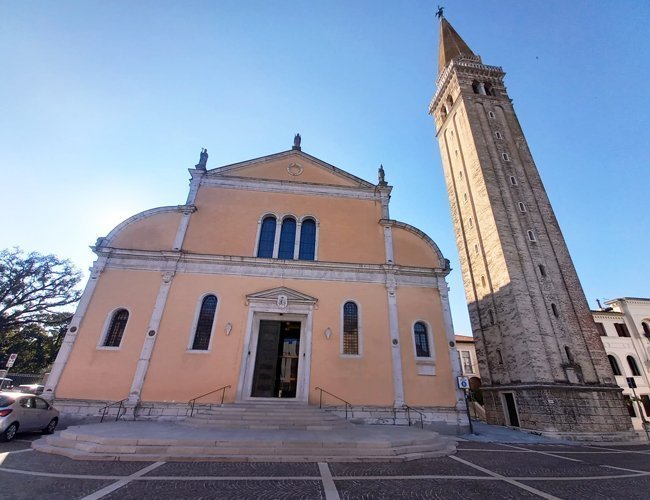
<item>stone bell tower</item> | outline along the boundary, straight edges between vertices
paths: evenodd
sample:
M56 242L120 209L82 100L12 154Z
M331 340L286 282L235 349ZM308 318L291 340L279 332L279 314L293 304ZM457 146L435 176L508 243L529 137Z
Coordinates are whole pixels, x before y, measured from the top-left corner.
M441 16L438 87L428 110L435 121L460 259L462 273L483 384L483 393L488 422L537 430L550 435L590 439L597 433L607 434L631 430L631 424L562 234L503 82L505 74L501 68L484 64L445 19Z

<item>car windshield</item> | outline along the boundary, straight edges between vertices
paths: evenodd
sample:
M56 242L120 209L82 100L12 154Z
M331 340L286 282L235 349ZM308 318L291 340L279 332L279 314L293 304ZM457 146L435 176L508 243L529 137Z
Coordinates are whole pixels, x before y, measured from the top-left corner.
M6 395L0 395L0 408L9 406L10 405L14 402L14 398Z

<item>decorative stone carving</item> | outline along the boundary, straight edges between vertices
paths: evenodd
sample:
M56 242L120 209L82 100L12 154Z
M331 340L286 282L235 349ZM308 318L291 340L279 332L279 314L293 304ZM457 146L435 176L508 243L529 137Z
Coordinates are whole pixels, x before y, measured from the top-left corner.
M277 306L284 309L285 308L287 307L288 303L288 298L286 295L282 294L277 297Z

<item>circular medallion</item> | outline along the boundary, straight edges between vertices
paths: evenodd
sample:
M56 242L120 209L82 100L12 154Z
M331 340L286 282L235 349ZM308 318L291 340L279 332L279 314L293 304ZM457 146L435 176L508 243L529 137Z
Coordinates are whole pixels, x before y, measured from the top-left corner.
M298 176L302 174L304 170L304 169L301 165L296 163L291 163L287 168L288 173L293 176Z

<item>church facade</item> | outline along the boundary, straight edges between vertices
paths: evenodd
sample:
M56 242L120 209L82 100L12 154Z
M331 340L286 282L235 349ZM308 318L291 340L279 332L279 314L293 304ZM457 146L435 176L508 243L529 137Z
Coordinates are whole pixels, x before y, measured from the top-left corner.
M540 431L549 435L581 439L597 439L628 435L631 423L562 234L503 82L505 74L500 67L484 64L445 19L441 18L439 69L436 92L430 106L430 114L434 117L447 186L469 311L480 369L488 422Z
M369 421L381 413L410 406L424 411L431 424L456 427L466 425L462 395L455 387L460 368L454 341L445 277L451 269L435 243L420 230L389 217L390 186L385 182L381 168L378 184L370 183L301 151L299 135L290 151L207 170L207 151L202 152L200 163L193 169L186 204L151 209L125 220L93 247L97 260L44 392L67 407L126 399L136 413L139 406L184 404L196 397L223 387L197 403L256 401L294 401L298 404L341 404L340 398L352 404L358 415Z

